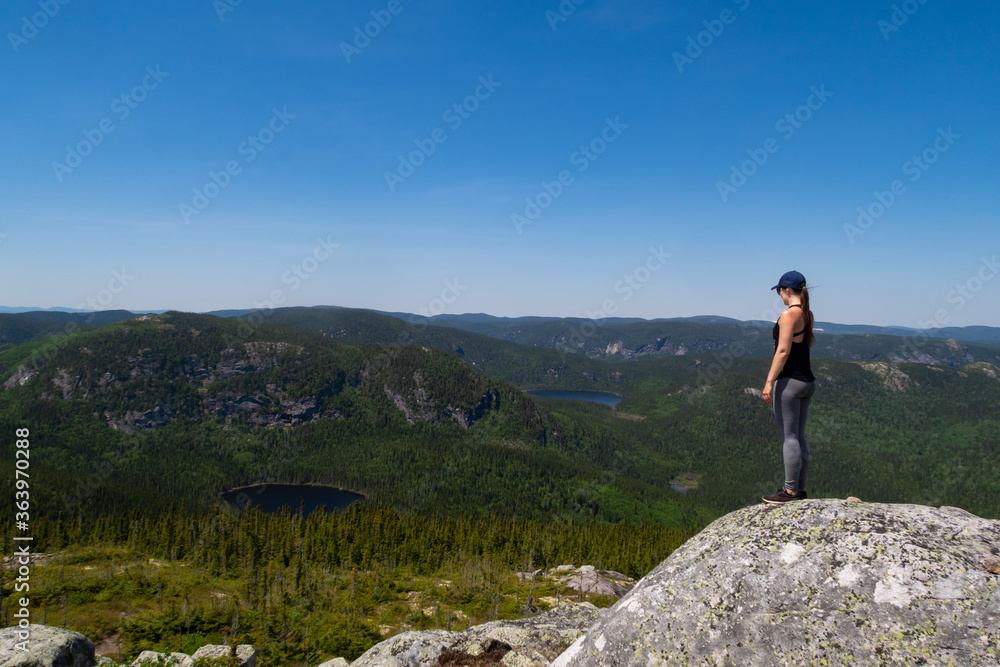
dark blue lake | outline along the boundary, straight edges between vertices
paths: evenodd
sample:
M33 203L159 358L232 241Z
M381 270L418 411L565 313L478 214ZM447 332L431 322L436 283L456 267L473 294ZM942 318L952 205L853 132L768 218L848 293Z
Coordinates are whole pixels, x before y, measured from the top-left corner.
M297 512L300 503L304 504L304 513L308 514L325 504L328 510L343 509L355 502L366 500L363 495L329 486L284 484L265 484L234 489L223 493L223 498L231 508L240 509L252 504L258 507L265 512L275 512L282 507L289 507Z
M580 400L597 403L613 407L626 398L615 394L607 392L584 391L570 390L530 390L526 392L536 397L566 400Z

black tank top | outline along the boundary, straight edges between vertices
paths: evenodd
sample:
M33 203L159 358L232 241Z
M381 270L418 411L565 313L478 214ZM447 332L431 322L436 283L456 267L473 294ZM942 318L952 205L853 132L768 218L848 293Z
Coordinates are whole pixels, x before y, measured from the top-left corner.
M789 355L782 370L777 379L788 378L799 380L805 382L814 382L815 378L811 371L809 347L804 339L801 343L792 342ZM772 330L775 352L777 349L780 328L777 321ZM793 333L793 338L803 333L805 329ZM801 307L796 304L789 307Z

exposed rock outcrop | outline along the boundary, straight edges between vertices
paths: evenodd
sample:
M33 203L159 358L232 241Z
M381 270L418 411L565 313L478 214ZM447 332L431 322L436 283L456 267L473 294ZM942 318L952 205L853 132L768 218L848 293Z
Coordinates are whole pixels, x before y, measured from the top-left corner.
M862 363L861 367L876 374L882 381L884 387L892 391L904 391L917 384L906 374L901 371L898 367L882 362L876 362L874 363Z
M231 391L223 391L202 398L202 404L206 411L225 420L227 424L244 423L259 426L292 426L319 419L322 413L317 397L309 396L298 399L292 399L278 392L273 396L260 392L252 394Z
M560 566L556 569L550 570L547 576L558 586L564 587L568 591L573 591L579 594L609 596L620 598L634 587L636 581L620 573L612 571L598 570L593 565L584 565L579 568Z
M820 664L895 665L1000 665L1000 579L987 565L1000 554L1000 521L984 520L960 509L834 501L808 500L779 506L761 505L734 512L711 524L650 573L553 664L558 666L719 665L753 665L761 667Z
M588 602L562 606L533 618L505 621L496 621L473 627L460 633L440 630L406 632L379 643L352 663L350 667L424 667L436 666L440 657L447 653L456 658L492 653L500 659L500 665L522 667L546 666L598 619L602 612Z
M195 661L234 658L233 667L256 667L256 651L253 646L244 644L236 646L222 645L207 645L197 649L193 655L176 652L168 654L163 654L152 651L143 651L131 662L131 667L191 667Z
M345 659L341 657L338 657L323 663L317 667L349 667L350 663Z
M468 429L499 403L499 397L495 391L489 391L483 394L476 405L467 409L456 408L450 404L446 404L428 395L418 379L417 388L412 394L412 403L408 402L402 394L392 390L388 385L383 386L384 393L404 415L408 424L413 424L419 421L427 421L437 423L444 418L452 418L462 429Z
M109 662L104 656L95 659L95 646L90 640L78 632L42 625L31 624L27 630L16 627L0 629L0 667L91 667ZM163 654L152 651L143 651L130 664L135 667L145 665L161 667L189 667L200 659L236 658L231 667L256 667L256 651L252 645L229 646L225 645L208 645L200 648L192 655L177 653Z
M148 650L142 652L130 663L130 667L191 667L193 661L190 655L177 652L166 654Z
M12 627L0 629L0 667L93 667L95 658L94 644L82 634L68 630L43 625L31 624L28 628Z
M236 661L235 667L256 667L256 651L252 645L243 644L238 646L218 645L208 645L197 649L191 657L193 662L202 659L213 659L235 657Z
M22 386L33 379L37 375L37 371L30 369L24 365L18 367L15 373L6 380L3 385L5 389L10 389L16 386Z

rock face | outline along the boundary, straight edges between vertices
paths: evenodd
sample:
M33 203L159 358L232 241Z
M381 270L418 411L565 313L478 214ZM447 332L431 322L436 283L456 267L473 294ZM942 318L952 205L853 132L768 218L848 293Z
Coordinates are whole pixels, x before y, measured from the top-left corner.
M0 630L0 667L92 667L94 663L94 644L82 634L68 630L42 625L32 624L26 630L17 627L10 627ZM24 646L28 651L20 650L19 645ZM22 635L26 631L27 637Z
M502 665L514 667L531 667L548 664L598 619L602 612L588 602L562 606L533 618L507 621L496 621L473 627L463 632L452 632L440 630L406 632L380 643L351 663L351 667L420 667L438 665L440 657L447 653L456 659L455 664L465 664L460 657L492 653Z
M412 406L401 393L393 391L387 384L383 389L386 395L404 415L408 424L413 424L419 421L426 421L437 423L445 418L450 417L463 429L468 429L499 403L499 397L496 391L489 391L481 396L477 404L469 409L459 409L449 404L445 404L431 396L421 387L422 380L419 373L414 373L417 389L413 392Z
M961 509L809 500L784 505L761 505L734 512L714 522L645 577L582 637L552 664L560 666L701 665L751 665L762 667L793 665L1000 665L1000 579L986 564L1000 553L1000 521L983 520Z

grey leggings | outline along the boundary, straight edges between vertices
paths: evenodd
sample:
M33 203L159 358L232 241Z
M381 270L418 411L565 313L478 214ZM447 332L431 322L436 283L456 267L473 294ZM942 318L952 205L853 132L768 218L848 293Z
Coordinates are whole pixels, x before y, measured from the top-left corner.
M809 403L815 391L815 382L806 382L790 378L781 378L774 383L773 400L774 415L782 438L785 475L785 488L791 491L804 491L810 456L804 433Z

